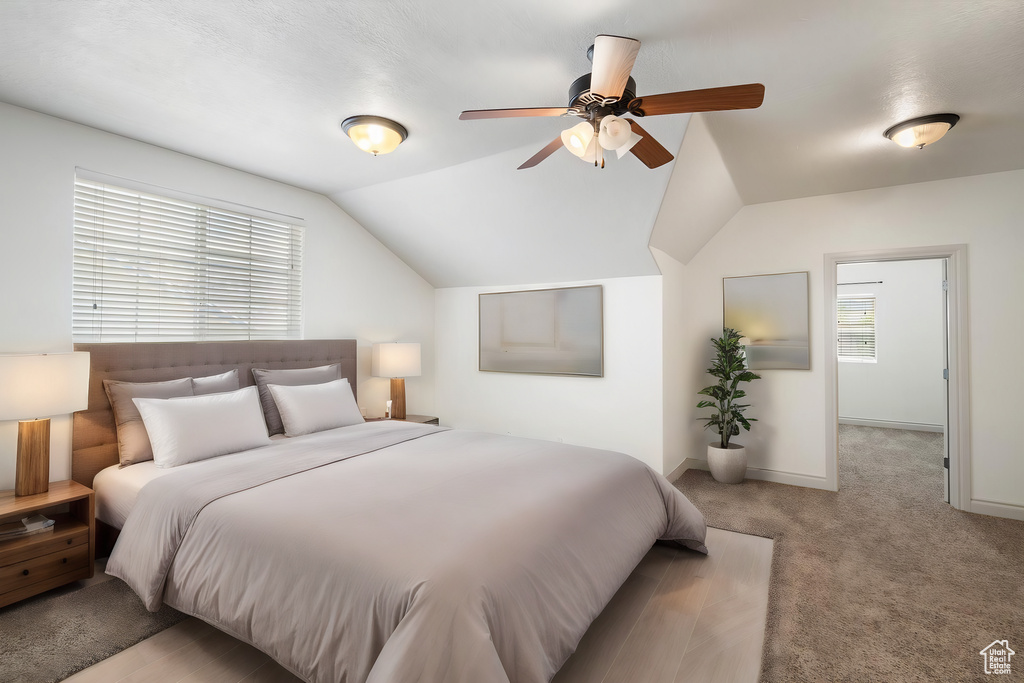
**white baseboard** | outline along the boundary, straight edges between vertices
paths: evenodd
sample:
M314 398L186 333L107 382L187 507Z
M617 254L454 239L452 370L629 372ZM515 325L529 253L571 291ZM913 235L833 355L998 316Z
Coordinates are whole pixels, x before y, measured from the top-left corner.
M666 475L666 479L670 482L674 482L688 469L694 466L688 463L699 462L692 459L685 459L682 463L670 473Z
M825 477L820 477L796 473L749 467L746 472L746 478L817 489L830 490ZM707 471L708 467L707 461L703 459L688 458L666 478L673 482L688 469L699 469Z
M930 432L943 432L943 426L930 424L877 420L861 418L856 418L838 417L839 424L895 429L899 429Z
M970 503L970 512L974 513L1019 520L1024 520L1024 506L976 499L972 499Z
M747 467L746 478L817 489L832 490L829 486L826 477L822 476L815 476L789 472Z

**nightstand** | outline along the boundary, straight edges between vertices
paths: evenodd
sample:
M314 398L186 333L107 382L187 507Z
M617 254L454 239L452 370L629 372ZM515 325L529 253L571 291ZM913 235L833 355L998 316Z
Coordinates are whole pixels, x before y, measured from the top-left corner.
M432 416L407 414L405 420L396 420L399 421L404 421L424 424L439 425L439 418ZM366 421L383 421L391 418L376 417L374 418L365 418Z
M93 577L94 568L95 540L94 492L89 488L71 480L50 483L48 492L18 497L11 491L0 492L0 522L10 522L39 513L56 520L53 531L0 542L0 608L76 580Z

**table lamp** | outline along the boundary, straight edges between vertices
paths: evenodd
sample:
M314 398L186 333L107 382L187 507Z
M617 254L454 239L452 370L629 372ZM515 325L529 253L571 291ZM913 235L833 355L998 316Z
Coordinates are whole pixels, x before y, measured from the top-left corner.
M66 352L42 354L0 354L0 420L19 420L15 496L22 496L42 493L48 491L50 451L49 446L50 416L67 414L87 408L90 365L89 352Z
M392 418L401 420L406 418L405 382L404 377L421 376L421 356L419 343L374 343L372 349L372 375L378 377L390 377L391 381Z

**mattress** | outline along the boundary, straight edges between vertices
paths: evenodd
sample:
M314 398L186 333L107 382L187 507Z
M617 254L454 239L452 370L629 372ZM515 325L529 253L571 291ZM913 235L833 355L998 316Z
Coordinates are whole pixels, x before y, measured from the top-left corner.
M95 514L97 519L118 529L122 528L137 499L139 491L149 482L172 471L172 470L158 468L153 461L144 461L122 469L119 465L114 465L101 470L94 479L93 488L95 492Z
M93 484L95 495L95 515L97 519L118 529L122 529L129 514L134 507L140 490L149 482L180 469L189 467L198 463L192 463L175 468L158 468L153 460L137 463L123 468L118 465L112 465L100 471L95 477ZM288 438L283 435L274 435L271 440L276 441Z

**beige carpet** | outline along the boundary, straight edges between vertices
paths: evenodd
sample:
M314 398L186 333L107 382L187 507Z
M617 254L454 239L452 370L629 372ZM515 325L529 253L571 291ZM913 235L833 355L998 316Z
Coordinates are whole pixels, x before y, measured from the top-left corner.
M718 484L705 471L689 470L675 483L704 513L712 526L776 539L761 681L953 681L988 680L979 651L996 639L1006 639L1017 654L1011 661L1013 673L998 680L1024 680L1024 522L960 512L942 502L941 434L841 426L838 493L749 480L739 485Z
M165 606L156 613L148 612L139 599L124 582L116 579L79 587L76 583L0 609L0 683L53 683L112 655L186 618L184 614Z

